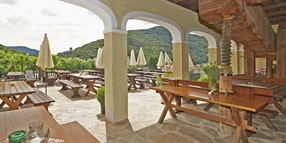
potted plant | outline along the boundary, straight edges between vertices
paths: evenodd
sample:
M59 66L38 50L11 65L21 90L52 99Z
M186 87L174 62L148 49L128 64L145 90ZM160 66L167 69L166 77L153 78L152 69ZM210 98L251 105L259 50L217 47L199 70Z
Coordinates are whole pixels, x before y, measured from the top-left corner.
M105 114L105 88L106 87L102 86L97 90L97 96L96 97L100 104L101 108L101 113L104 114Z
M214 63L210 63L210 64L202 66L202 70L203 70L207 77L208 87L211 90L216 90L217 88L217 83L220 73L223 69L221 67Z

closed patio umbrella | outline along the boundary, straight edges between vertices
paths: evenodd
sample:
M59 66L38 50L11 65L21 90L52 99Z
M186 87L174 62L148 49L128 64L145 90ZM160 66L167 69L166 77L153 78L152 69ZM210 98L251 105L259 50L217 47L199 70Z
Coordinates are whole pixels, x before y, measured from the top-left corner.
M97 56L96 61L96 68L103 69L104 68L103 63L103 48L98 48Z
M147 64L144 54L142 47L140 47L139 53L137 59L137 65L140 66L146 66Z
M161 50L157 64L157 68L160 69L164 67L165 65L164 56L162 51Z
M47 81L47 76L46 69L49 68L53 68L54 66L53 60L50 48L49 41L46 33L44 36L44 39L41 45L37 60L36 65L42 69L40 70L44 70L45 71L46 79L46 83ZM45 85L45 91L47 95L47 82Z
M165 62L166 65L171 65L172 63L172 61L166 52L165 53L165 60L164 58Z
M188 54L189 58L189 64L188 68L189 66L189 71L192 71L190 70L195 69L195 66L193 64L190 54Z
M137 64L134 51L132 48L130 55L130 60L129 65L132 66L137 66Z

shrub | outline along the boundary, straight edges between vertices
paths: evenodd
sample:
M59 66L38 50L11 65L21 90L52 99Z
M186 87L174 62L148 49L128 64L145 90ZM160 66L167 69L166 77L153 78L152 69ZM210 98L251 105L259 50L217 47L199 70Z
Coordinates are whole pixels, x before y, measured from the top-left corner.
M106 87L102 86L97 90L97 96L96 97L98 101L102 104L106 103L105 102L105 88Z
M197 80L200 82L208 82L208 76L206 75L204 75Z

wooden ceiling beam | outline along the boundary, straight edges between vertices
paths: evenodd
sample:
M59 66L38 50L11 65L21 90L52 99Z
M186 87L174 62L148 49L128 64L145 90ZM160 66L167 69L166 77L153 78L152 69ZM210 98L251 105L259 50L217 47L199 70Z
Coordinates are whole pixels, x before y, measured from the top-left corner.
M265 1L263 0L245 0L247 4L248 5L252 5L250 6L255 5L259 5L263 3Z
M178 3L182 2L183 1L185 0L167 0L177 4Z
M282 3L277 3L272 5L264 6L263 9L265 10L269 10L278 8L286 6L286 2L280 2Z
M278 21L285 21L286 20L286 16L284 14L283 16L275 17L273 17L269 18L269 20L271 23L276 21L280 22Z
M185 0L193 4L197 4L198 7L198 0Z
M284 14L286 14L286 10L278 10L280 11L276 10L278 11L266 12L267 17L268 16L274 16Z
M257 57L263 57L267 58L265 57L270 58L274 58L272 57L276 58L276 54L278 53L274 52L264 51L266 52L256 52L254 56Z

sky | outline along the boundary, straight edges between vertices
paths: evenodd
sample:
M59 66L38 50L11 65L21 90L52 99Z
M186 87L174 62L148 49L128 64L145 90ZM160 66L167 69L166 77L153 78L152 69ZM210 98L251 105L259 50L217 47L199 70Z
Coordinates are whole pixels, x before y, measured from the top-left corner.
M33 49L39 50L44 37L44 34L47 33L50 45L51 51L54 54L69 50L70 46L74 49L85 44L89 43L98 39L103 39L103 34L104 28L102 20L95 14L84 8L74 5L57 0L0 0L0 44L7 46L26 46ZM133 19L128 21L127 26L127 30L145 29L153 27L157 25L143 21Z

